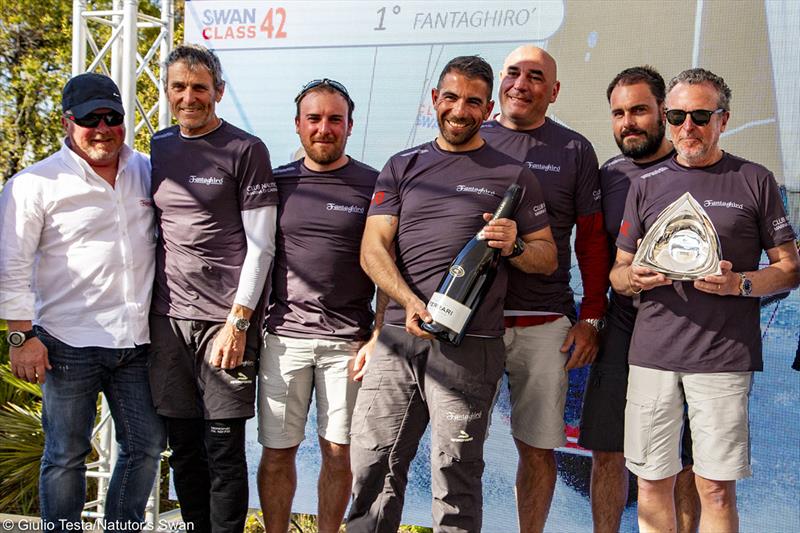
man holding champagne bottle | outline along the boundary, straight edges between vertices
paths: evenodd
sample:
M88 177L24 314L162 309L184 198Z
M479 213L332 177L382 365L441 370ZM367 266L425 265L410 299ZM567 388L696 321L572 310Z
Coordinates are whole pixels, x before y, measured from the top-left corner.
M506 262L526 272L551 273L556 267L556 252L539 183L531 172L485 143L478 131L492 110L492 68L478 56L462 56L448 62L431 94L441 134L433 141L394 155L379 174L362 241L361 261L365 271L391 300L356 403L352 424L351 459L354 477L353 496L348 523L348 532L396 531L400 522L408 469L429 420L432 424L431 459L434 525L438 531L475 532L481 529L483 447L493 399L503 370L504 356L502 310L507 278ZM474 313L459 347L434 339L418 325L432 320L426 305L456 254L480 231L490 247L497 248L508 261L501 261L495 280ZM512 218L490 220L506 189L518 182L526 191Z

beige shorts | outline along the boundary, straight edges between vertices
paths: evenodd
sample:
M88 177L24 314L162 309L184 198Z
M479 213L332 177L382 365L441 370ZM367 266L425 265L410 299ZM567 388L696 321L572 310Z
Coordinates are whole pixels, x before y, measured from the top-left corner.
M707 479L718 481L738 480L751 476L748 402L752 383L752 372L698 373L680 373L633 366L630 367L625 415L624 451L627 469L646 480L661 480L677 474L682 469L680 446L684 414L684 398L688 408L688 416L693 442L694 472Z
M568 384L568 377L565 368L569 353L562 353L560 349L572 325L568 318L562 317L555 321L535 326L507 328L504 337L506 349L506 372L508 376L511 405L511 416L512 436L530 446L543 449L553 449L565 445L564 414Z
M265 337L261 352L258 388L258 428L259 442L266 447L281 449L297 446L304 440L306 424L312 393L315 389L318 433L320 437L337 444L349 444L350 424L355 401L361 383L352 380L352 365L360 342L319 339L301 339L269 334Z

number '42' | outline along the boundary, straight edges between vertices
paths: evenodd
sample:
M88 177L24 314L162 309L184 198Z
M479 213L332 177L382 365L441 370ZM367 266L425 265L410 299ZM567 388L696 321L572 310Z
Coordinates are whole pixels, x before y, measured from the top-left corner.
M260 31L265 32L268 39L274 38L278 39L287 37L287 34L285 30L286 20L287 18L286 11L282 6L277 8L270 8L268 9L260 27ZM277 23L277 31L275 30L275 23Z

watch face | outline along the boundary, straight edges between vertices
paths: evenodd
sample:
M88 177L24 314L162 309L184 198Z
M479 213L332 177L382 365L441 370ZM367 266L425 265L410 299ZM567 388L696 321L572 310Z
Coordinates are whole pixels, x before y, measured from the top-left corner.
M238 318L235 322L235 326L237 330L242 331L247 330L249 327L249 322L247 319L243 318Z
M7 340L9 344L14 347L19 347L23 345L26 340L26 335L22 332L17 331L13 331L8 334Z

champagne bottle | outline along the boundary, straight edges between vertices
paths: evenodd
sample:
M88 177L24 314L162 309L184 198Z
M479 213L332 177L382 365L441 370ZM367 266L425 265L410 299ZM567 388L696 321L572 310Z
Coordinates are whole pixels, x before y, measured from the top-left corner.
M428 303L427 308L433 319L430 324L420 320L419 324L422 329L433 334L441 340L458 346L461 342L474 313L481 303L486 293L494 280L501 255L501 249L489 247L479 231L462 249L454 259ZM524 188L517 184L511 184L493 215L492 220L511 217L515 210L524 192Z

